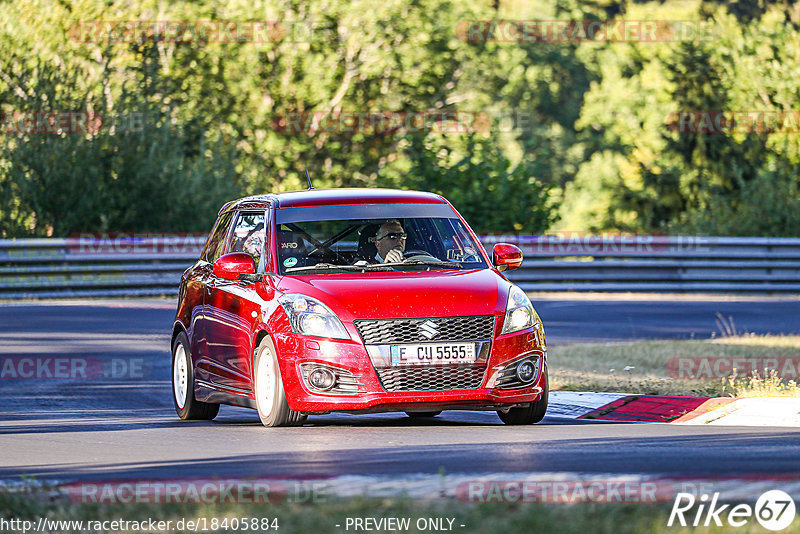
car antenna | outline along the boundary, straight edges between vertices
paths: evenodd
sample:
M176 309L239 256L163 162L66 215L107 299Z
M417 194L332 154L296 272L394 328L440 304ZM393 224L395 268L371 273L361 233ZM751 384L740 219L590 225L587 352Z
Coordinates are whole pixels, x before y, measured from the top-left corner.
M306 168L306 173L308 184L308 190L310 190L314 189L308 170Z

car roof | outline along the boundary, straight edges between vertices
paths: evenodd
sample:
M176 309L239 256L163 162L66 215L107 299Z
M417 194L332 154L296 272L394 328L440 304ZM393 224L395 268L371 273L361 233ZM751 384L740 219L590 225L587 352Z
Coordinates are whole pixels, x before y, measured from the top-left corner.
M263 209L273 206L277 208L284 208L360 204L400 204L404 203L419 204L445 204L446 202L442 196L433 193L416 191L389 189L365 188L341 188L337 189L316 189L250 196L227 203L221 208L220 213L234 209Z

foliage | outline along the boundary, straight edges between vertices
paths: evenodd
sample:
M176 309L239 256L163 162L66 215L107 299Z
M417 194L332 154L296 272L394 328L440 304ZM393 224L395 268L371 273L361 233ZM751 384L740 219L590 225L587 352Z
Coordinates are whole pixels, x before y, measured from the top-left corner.
M80 232L130 232L191 231L210 227L215 212L223 201L239 194L232 150L220 141L211 139L196 122L175 123L171 118L175 107L160 98L144 98L123 89L111 111L102 95L97 98L88 92L80 97L68 90L76 85L74 79L65 79L62 71L41 63L31 72L30 99L11 94L6 97L13 105L14 112L38 112L40 102L59 102L59 109L70 111L96 110L67 125L65 133L41 133L42 129L56 126L50 120L29 132L21 131L8 136L0 151L4 167L0 174L0 236L48 235L65 236ZM17 126L24 131L23 122L17 121ZM147 85L158 83L148 77Z
M555 217L554 207L548 197L550 188L537 179L531 163L525 160L513 166L493 138L470 134L458 139L449 138L437 140L430 136L416 135L409 138L405 153L410 162L410 169L399 177L399 186L435 192L445 196L471 224L477 232L498 232L519 231L539 233L547 229Z
M796 132L702 134L677 131L671 117L683 110L796 111L800 93L800 4L795 2L699 2L536 0L531 1L373 0L340 1L252 0L205 2L146 0L15 0L0 4L0 110L6 118L15 112L88 111L119 122L142 116L140 129L108 128L84 134L21 134L0 130L0 236L66 235L78 231L206 231L220 204L234 196L299 188L308 169L318 186L391 186L443 192L480 231L543 231L547 229L698 232L728 235L797 235L800 230L800 139ZM463 35L466 21L586 19L607 19L689 21L704 29L691 37L665 42L614 42L469 41ZM243 42L161 39L82 39L80 21L278 21L280 30ZM436 110L488 114L490 128L471 134L425 131L349 129L334 120L350 112L421 112ZM299 132L280 127L292 115L306 117Z
M563 210L566 214L581 210L579 220L590 229L619 229L635 231L697 232L724 235L796 235L800 225L797 190L799 184L797 128L764 133L739 131L709 134L681 131L673 116L682 111L750 111L783 112L795 110L800 91L793 77L800 73L796 25L778 5L765 10L759 17L740 21L722 6L701 5L690 12L676 12L677 8L648 3L631 7L628 14L633 20L692 20L703 29L695 38L659 46L652 43L623 43L598 51L598 67L602 80L588 91L577 129L594 132L591 153L578 172ZM586 203L587 195L594 194L597 201Z

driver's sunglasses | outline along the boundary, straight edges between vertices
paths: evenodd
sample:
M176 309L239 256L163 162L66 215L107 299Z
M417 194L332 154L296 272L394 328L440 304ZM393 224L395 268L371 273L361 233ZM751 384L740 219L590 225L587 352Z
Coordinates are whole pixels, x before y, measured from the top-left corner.
M391 240L396 240L407 237L407 233L389 233L380 238L376 239L379 241L387 238L393 239Z

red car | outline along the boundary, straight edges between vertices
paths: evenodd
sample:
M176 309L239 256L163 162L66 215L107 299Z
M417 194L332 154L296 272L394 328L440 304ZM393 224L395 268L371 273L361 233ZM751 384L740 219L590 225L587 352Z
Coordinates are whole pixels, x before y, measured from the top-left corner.
M265 426L298 425L309 415L333 412L364 413L402 411L413 417L434 417L444 410L493 410L506 424L531 424L543 419L548 403L546 344L542 324L528 297L501 273L521 266L523 253L514 245L496 244L490 260L473 231L448 201L439 195L421 192L372 189L313 190L247 197L224 205L199 260L183 273L172 337L174 404L181 419L214 419L221 403L254 408Z

